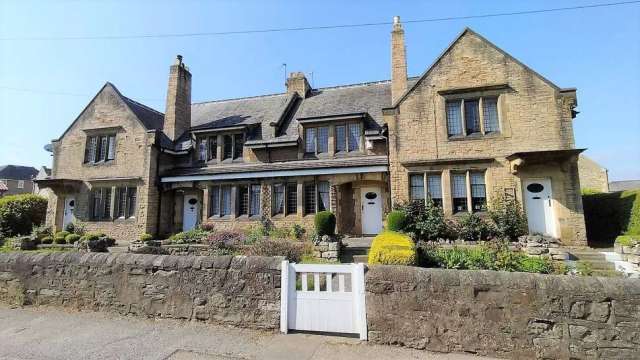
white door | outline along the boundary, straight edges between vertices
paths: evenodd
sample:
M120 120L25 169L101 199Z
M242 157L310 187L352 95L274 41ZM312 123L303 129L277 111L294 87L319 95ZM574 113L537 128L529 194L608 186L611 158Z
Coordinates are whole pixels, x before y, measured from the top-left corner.
M542 179L529 179L524 182L524 192L526 211L529 229L530 233L537 233L555 237L556 236L553 217L552 198L551 180L547 178Z
M197 195L184 195L183 220L183 231L188 231L196 227L199 211L199 201Z
M65 228L67 224L72 223L75 219L74 213L75 203L75 197L65 197L64 207L63 224L63 229Z
M382 231L383 224L382 223L382 198L380 189L375 187L366 187L361 189L362 217L362 234L377 234Z

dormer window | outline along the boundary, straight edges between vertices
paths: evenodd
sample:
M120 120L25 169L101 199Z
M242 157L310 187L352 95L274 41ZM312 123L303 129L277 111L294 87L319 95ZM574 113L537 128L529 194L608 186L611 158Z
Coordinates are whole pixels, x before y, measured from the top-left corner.
M446 107L447 129L449 137L460 137L478 135L485 135L500 132L498 109L498 96L483 96L474 98L450 99L446 101Z
M321 126L319 127L313 127L305 128L305 153L318 155L319 154L328 153L329 145L328 147L329 131L329 126Z
M92 164L114 160L115 158L116 134L106 134L104 135L88 136L86 141L84 162Z
M335 126L335 149L337 153L344 152L360 151L360 147L362 135L362 127L360 123L348 123L346 124L340 124Z
M222 160L226 160L230 159L234 160L238 159L242 159L243 155L244 134L240 133L235 134L229 134L222 136L222 142L223 154Z

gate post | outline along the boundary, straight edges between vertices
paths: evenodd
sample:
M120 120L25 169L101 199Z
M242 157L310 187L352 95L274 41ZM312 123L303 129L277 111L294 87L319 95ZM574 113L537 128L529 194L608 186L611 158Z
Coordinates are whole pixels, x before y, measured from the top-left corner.
M289 289L289 263L287 260L283 260L281 264L281 303L280 326L280 331L285 334L289 333L288 332L288 311Z
M352 277L354 280L354 299L356 306L356 314L359 332L361 340L367 340L368 336L366 314L366 305L365 301L366 297L365 290L364 265L363 263L353 264L354 268L353 267Z

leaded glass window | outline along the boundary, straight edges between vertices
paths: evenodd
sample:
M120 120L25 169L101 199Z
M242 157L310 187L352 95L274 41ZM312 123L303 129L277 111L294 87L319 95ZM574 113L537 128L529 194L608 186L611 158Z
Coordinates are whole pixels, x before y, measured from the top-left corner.
M485 176L484 172L471 172L470 175L472 206L472 211L475 212L482 211L486 210L486 193Z
M273 184L272 197L273 202L272 207L272 211L274 215L280 214L284 214L285 204L285 184Z
M287 193L286 197L287 209L287 214L296 214L297 212L297 184L295 183L289 183L285 186L287 186Z
M441 174L427 174L427 189L429 197L433 202L437 206L442 206L442 195L441 178Z
M328 151L328 127L318 127L317 130L317 153L327 153Z
M483 98L483 112L484 132L486 133L499 132L498 112L497 107L497 97L489 97L487 98Z
M345 151L347 150L346 139L346 125L337 125L335 128L335 133L336 151L339 152Z
M261 185L257 184L254 184L250 186L250 204L249 215L251 216L255 216L260 215L261 211L260 210L260 203Z
M316 129L314 128L306 128L305 131L305 152L308 153L315 153L315 133Z
M424 201L425 197L424 190L424 174L411 174L410 177L410 197L412 201Z
M306 183L304 186L304 204L305 214L312 214L316 212L316 187L315 183Z
M467 135L481 132L480 124L480 120L479 107L478 109L479 102L477 99L473 100L469 99L464 101L464 112L466 131Z
M356 151L360 149L361 131L361 125L358 123L352 123L348 125L349 132L348 145L348 150L351 151Z
M221 202L220 215L222 216L226 216L231 215L231 206L232 202L231 195L231 186L226 185L228 186L222 186L221 189Z
M323 181L317 183L318 201L318 211L324 211L330 209L330 194L329 196L330 187L329 182Z
M454 213L460 212L467 211L467 203L466 180L466 174L452 174L452 186L453 208Z
M454 101L446 101L446 107L447 119L448 135L450 136L463 135L462 129L461 108L461 100L456 100Z

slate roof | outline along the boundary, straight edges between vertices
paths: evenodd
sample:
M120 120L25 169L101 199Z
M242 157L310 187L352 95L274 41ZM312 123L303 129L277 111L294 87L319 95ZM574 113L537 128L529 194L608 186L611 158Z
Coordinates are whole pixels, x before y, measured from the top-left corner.
M609 191L612 192L630 190L640 189L640 180L629 180L625 181L615 181L609 182Z
M0 167L0 179L25 180L30 180L34 178L38 174L38 170L34 167L13 165L5 165Z
M164 123L164 114L145 105L135 101L121 94L120 94L122 98L138 118L148 130L162 130Z

